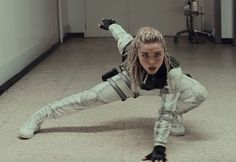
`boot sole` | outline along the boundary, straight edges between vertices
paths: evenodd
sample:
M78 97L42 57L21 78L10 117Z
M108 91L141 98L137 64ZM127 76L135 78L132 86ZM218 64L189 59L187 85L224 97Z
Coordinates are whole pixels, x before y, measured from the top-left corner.
M35 134L36 132L37 134L40 130L40 126L38 127L37 127L32 135L28 135L28 136L24 134L20 133L20 130L18 133L18 137L21 139L28 139L32 138Z
M19 130L18 135L18 137L22 139L28 139L32 138L35 134L35 133L39 132L39 129L37 129L37 130L33 132L33 134L28 135L22 134Z
M18 136L20 139L29 139L33 137L35 135L27 136L19 133Z
M170 132L171 135L176 136L184 136L186 134L184 133L180 133Z

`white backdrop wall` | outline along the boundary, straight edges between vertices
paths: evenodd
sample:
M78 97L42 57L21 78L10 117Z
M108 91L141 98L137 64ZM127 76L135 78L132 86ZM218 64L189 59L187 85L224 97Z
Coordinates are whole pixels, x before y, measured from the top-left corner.
M54 44L58 41L59 37L58 26L57 3L57 0L22 0L18 1L14 0L0 0L0 22L1 20L0 30L0 86L20 71L47 50Z
M68 2L68 12L70 28L71 29L70 32L72 33L76 33L85 32L85 13L84 15L85 9L84 11L85 5L85 0L67 0ZM100 1L95 1L93 2L97 3Z
M215 31L214 22L214 0L205 0L204 3L204 22L203 20L204 24L204 29L209 30L213 30L213 32Z
M186 23L184 13L184 5L187 0L118 0L120 1L114 0L99 0L99 4L93 0L85 0L85 7L86 5L85 12L86 18L85 22L87 27L85 35L90 37L103 36L111 36L107 33L103 32L96 27L98 23L101 23L101 18L106 17L114 18L119 23L123 26L126 30L134 35L140 27L147 26L152 26L158 29L165 35L175 35L178 31L186 29Z
M97 26L98 23L101 23L101 18L105 18L107 17L116 19L125 29L133 34L135 34L138 28L145 25L150 25L155 27L159 29L163 34L168 35L175 35L178 31L186 29L186 23L183 9L184 5L187 0L118 0L101 0L97 1L91 0L68 0L68 14L70 27L72 32L84 32L85 36L92 37L106 36L110 36L108 32L101 31ZM212 17L214 12L213 10L214 0L198 0L201 8L205 15L201 16L195 17L194 24L196 29L204 29L213 30L213 21ZM207 23L204 22L206 19ZM207 5L205 8L205 4Z
M233 0L221 0L221 24L222 34L222 38L233 38L233 24L234 26L233 21Z
M59 0L59 3L61 3L61 16L62 24L61 24L62 26L63 34L68 33L66 32L70 32L69 18L68 11L68 0Z

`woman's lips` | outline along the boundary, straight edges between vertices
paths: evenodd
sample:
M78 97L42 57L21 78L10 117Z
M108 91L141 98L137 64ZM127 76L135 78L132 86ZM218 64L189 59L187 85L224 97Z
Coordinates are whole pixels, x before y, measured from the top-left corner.
M148 69L151 71L155 71L156 69L156 67L149 67Z

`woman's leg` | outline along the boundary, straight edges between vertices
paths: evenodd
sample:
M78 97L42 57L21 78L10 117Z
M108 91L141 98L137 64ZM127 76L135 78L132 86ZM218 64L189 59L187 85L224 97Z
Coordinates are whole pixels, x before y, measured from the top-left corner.
M33 137L34 133L38 131L42 122L47 119L56 118L65 115L70 114L77 111L103 104L106 104L114 101L121 100L121 98L115 90L110 84L109 82L103 82L90 89L68 97L58 101L53 102L43 107L29 118L27 122L20 128L19 133L19 137L22 138L29 138ZM127 97L127 98L132 96L133 95L131 91L118 74L117 76L112 77L113 80L117 85L124 93Z
M185 113L197 107L207 98L208 94L208 93L204 86L202 85L197 81L185 75L184 74L181 84L181 91L180 96L177 102L177 111L180 113Z
M171 123L171 128L170 133L173 135L177 135L177 136L186 134L185 133L185 129L183 125L183 119L182 114L187 112L199 106L207 97L208 93L206 89L197 81L187 76L183 75L182 81L181 84L181 91L179 99L177 100L176 111L173 117L173 119Z

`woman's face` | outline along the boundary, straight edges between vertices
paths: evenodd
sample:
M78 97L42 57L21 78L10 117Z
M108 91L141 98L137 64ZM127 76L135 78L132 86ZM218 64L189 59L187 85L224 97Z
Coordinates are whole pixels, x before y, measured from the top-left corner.
M148 74L155 74L158 70L162 64L164 59L164 54L165 56L163 45L162 47L162 43L149 43L147 44L142 44L138 50L138 56L140 63L144 69L145 69Z

